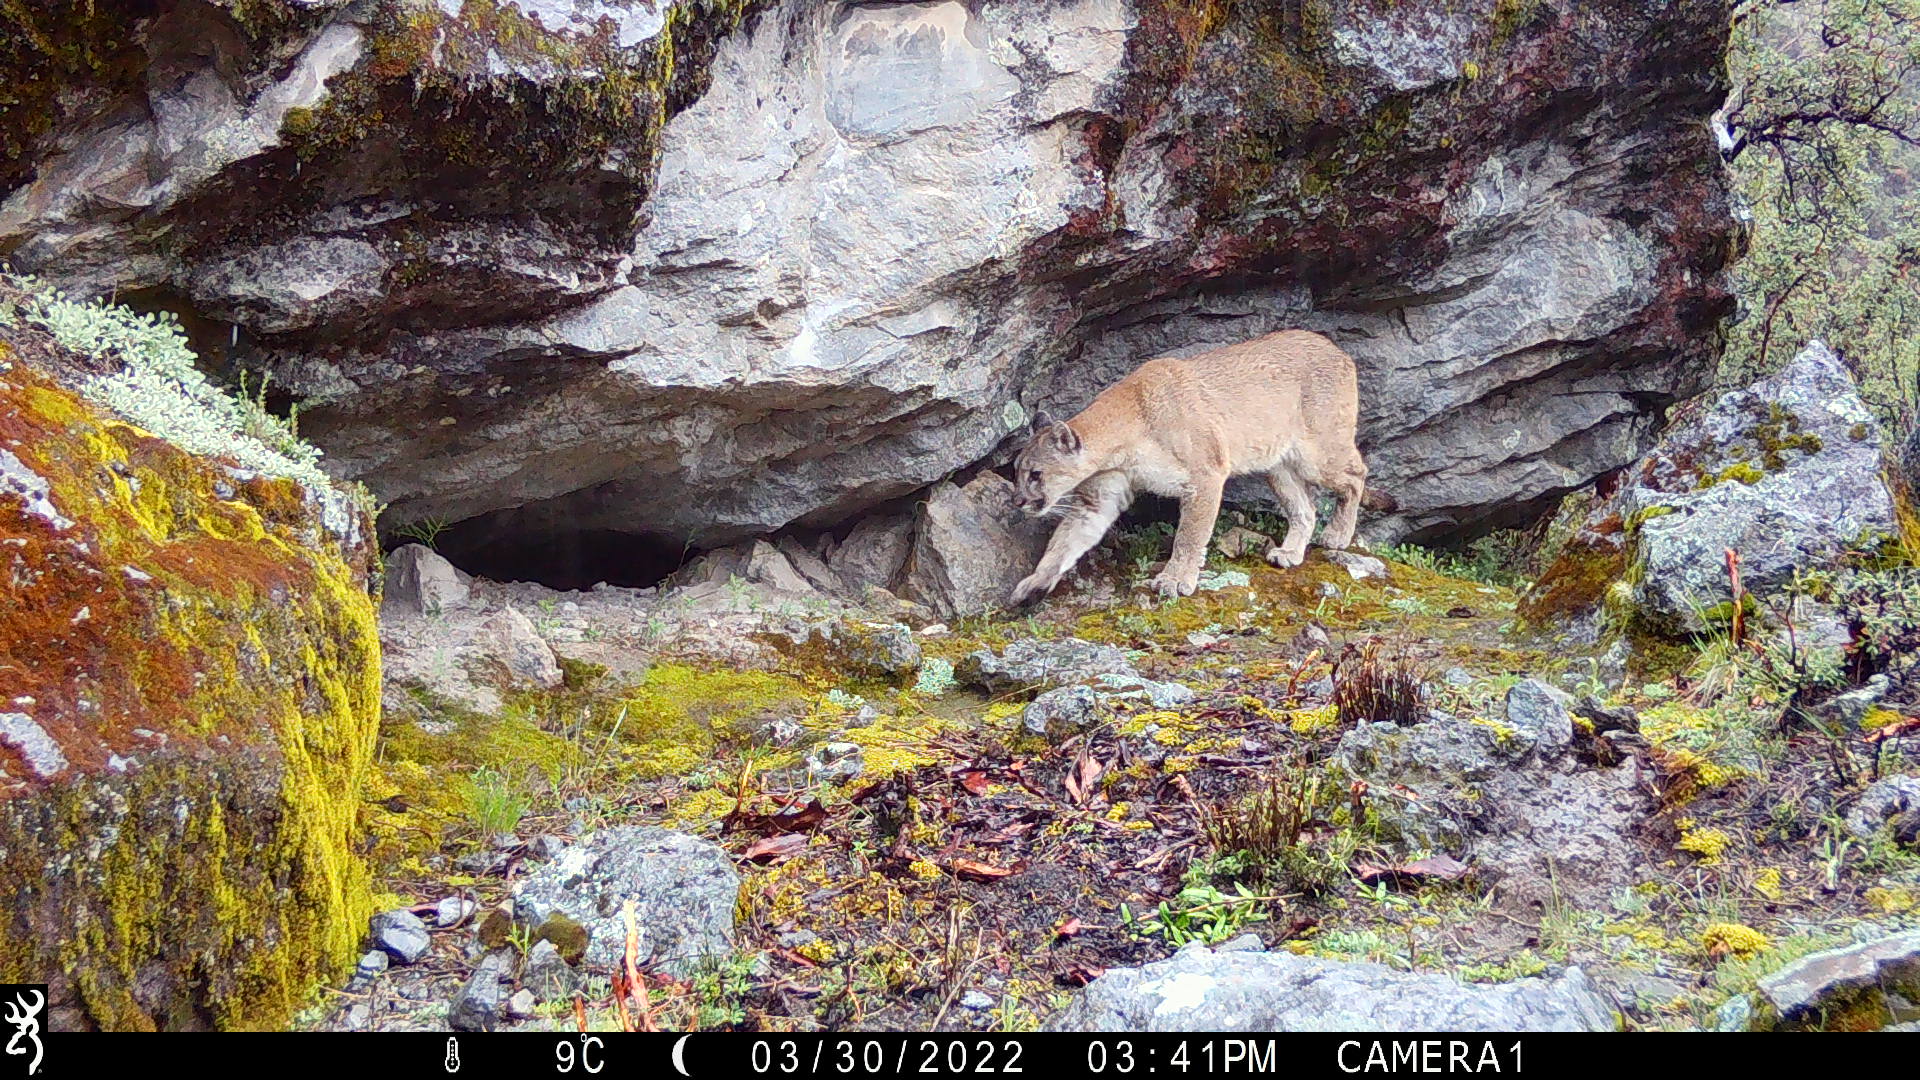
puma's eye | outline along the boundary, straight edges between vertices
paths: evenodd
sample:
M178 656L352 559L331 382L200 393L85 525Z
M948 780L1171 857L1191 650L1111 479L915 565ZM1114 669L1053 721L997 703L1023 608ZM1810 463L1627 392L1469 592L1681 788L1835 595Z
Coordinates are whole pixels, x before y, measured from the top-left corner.
M1036 470L1029 472L1028 477L1030 483L1037 485L1041 482L1041 473Z

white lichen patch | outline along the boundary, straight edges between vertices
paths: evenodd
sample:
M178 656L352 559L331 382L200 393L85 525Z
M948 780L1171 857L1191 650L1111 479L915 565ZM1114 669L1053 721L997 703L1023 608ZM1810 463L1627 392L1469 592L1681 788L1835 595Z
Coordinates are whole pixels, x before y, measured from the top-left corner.
M41 779L51 779L68 769L68 762L58 745L46 731L27 714L14 712L0 713L0 741L18 752L34 775Z
M26 512L47 521L55 530L63 530L73 525L72 521L59 513L49 498L51 487L48 481L31 470L15 454L0 448L0 494L16 495L24 502Z

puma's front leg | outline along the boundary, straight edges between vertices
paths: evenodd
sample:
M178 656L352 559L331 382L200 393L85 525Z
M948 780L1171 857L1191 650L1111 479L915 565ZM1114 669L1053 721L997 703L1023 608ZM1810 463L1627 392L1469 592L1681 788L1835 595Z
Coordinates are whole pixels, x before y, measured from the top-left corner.
M1191 494L1181 500L1181 514L1168 563L1151 585L1163 596L1170 598L1192 594L1197 587L1199 575L1218 515L1226 476L1195 477Z
M1087 551L1097 544L1131 500L1131 490L1124 476L1118 473L1098 474L1083 484L1077 493L1085 501L1067 514L1050 539L1047 549L1035 571L1016 585L1010 597L1011 604L1017 607L1050 591Z

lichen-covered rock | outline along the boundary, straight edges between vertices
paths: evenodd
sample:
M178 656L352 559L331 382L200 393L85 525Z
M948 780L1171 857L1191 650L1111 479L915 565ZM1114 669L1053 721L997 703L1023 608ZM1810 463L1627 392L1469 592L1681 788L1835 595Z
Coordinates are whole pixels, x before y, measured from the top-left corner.
M370 519L334 492L184 450L164 434L266 454L202 400L163 387L164 371L116 366L149 346L163 362L188 355L161 327L79 306L39 312L97 351L77 354L21 315L21 297L0 281L0 430L8 475L38 478L0 487L0 704L0 890L10 898L0 924L0 979L50 983L49 1022L54 1028L282 1028L315 986L350 971L371 912L368 873L358 849L362 784L370 769L379 712L380 676ZM173 425L161 433L124 422L74 390L112 385L161 410L144 422Z
M1614 1031L1613 1009L1578 967L1551 979L1528 978L1497 985L1463 985L1444 975L1402 972L1371 962L1330 960L1291 954L1189 947L1170 958L1139 967L1109 970L1081 991L1046 1027L1056 1031L1371 1031L1375 1032Z
M513 901L514 920L536 931L557 914L571 920L586 931L584 962L594 970L610 971L626 952L625 905L633 903L639 958L680 976L688 974L704 960L722 957L731 951L740 880L727 853L713 843L658 827L617 827L600 830L533 872L517 886Z
M540 689L552 689L562 685L563 675L552 649L528 618L510 604L480 623L473 643L482 656L504 668L511 682Z
M985 648L969 654L957 665L955 674L964 685L975 686L988 692L1029 691L1088 682L1107 674L1136 682L1144 681L1122 648L1071 638L1053 640L1023 639L1009 643L999 654Z
M1889 831L1897 842L1920 848L1920 776L1886 777L1870 785L1847 812L1845 819L1848 830L1862 840L1871 840Z
M1883 473L1883 434L1843 363L1818 341L1809 343L1778 373L1685 410L1651 452L1627 469L1612 496L1594 504L1576 534L1522 602L1521 614L1537 622L1584 623L1590 634L1603 607L1649 631L1678 633L1700 629L1700 614L1731 610L1732 594L1725 552L1737 551L1742 585L1750 593L1763 596L1790 584L1795 571L1831 565L1842 552L1899 537L1901 527Z
M843 676L897 682L910 681L923 662L923 649L911 629L903 624L850 619L809 620L769 630L767 635L779 649L802 661Z
M1556 895L1598 902L1612 889L1630 884L1642 861L1633 835L1653 809L1641 783L1636 757L1609 768L1586 765L1569 752L1573 724L1562 700L1523 683L1508 697L1508 721L1434 714L1429 720L1403 727L1386 723L1361 724L1344 734L1333 759L1347 776L1367 783L1367 805L1390 849L1407 858L1442 852L1465 860L1496 882L1502 899L1517 906L1542 903Z
M308 401L301 426L394 507L399 521L541 509L473 524L477 534L610 529L712 546L788 527L832 526L991 457L1036 405L1068 413L1139 360L1302 324L1336 335L1362 367L1362 436L1376 484L1400 504L1378 533L1436 533L1529 507L1633 459L1665 405L1700 390L1713 369L1736 231L1707 117L1725 98L1726 17L1720 6L1609 0L1418 0L1352 5L1023 0L873 4L792 0L366 2L254 1L165 5L155 17L32 4L44 50L8 37L0 66L20 73L0 110L0 245L25 267L89 291L155 289L238 335L233 357Z
M1793 1029L1844 1030L1871 1030L1920 1020L1920 931L1910 931L1806 956L1760 980L1757 989L1766 1026Z

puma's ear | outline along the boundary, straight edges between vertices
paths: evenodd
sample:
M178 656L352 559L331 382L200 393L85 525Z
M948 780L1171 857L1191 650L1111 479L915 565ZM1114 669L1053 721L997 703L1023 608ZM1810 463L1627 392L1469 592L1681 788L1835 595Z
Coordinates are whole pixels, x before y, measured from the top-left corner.
M1062 454L1075 455L1081 451L1082 443L1079 434L1065 423L1055 423L1045 430L1055 446Z
M1049 412L1043 409L1036 412L1031 419L1031 429L1035 432L1044 432L1056 422Z

